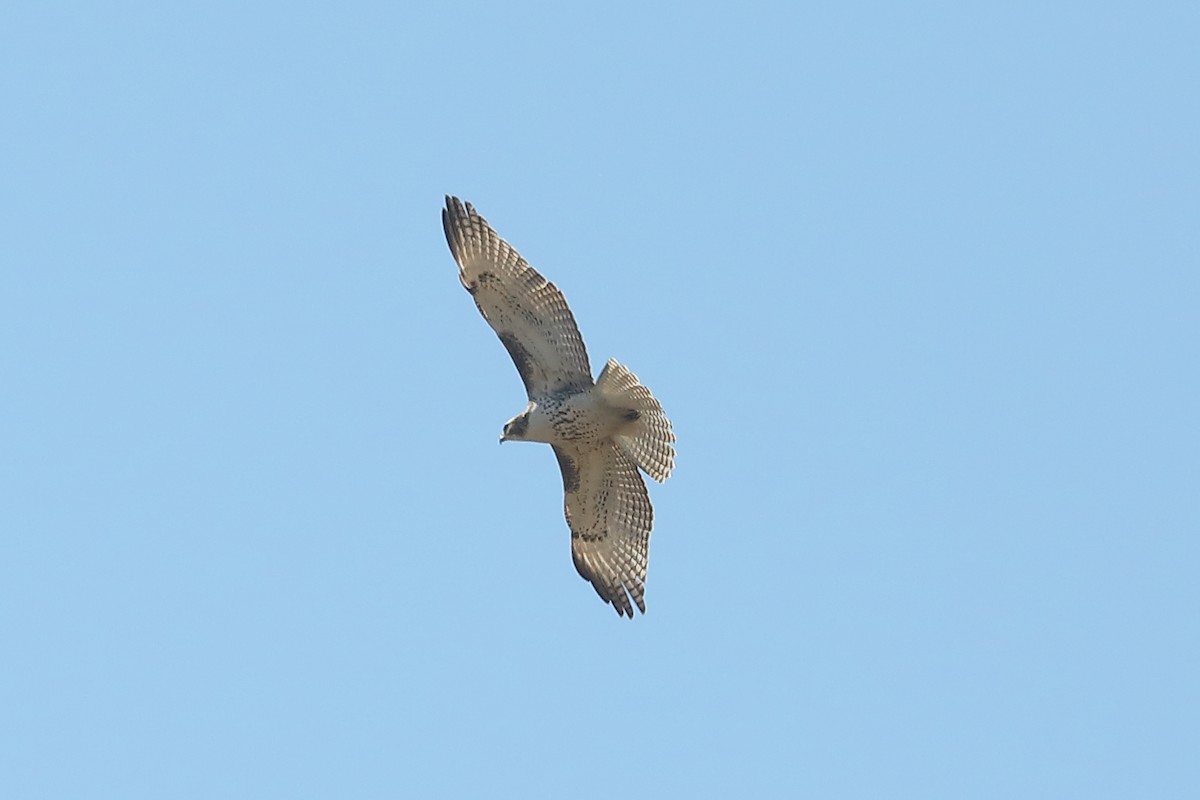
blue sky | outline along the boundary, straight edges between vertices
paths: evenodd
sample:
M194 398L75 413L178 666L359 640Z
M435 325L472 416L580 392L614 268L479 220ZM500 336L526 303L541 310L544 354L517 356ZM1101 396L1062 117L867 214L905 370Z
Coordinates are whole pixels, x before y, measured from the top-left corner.
M1200 454L1200 105L1194 3L800 4L180 4L10 3L0 15L0 449L0 775L11 798L606 797L1043 798L1193 797L1200 782ZM617 356L662 399L679 437L676 475L651 491L656 513L645 617L620 621L573 571L556 462L545 446L495 444L502 424L525 403L515 368L460 286L438 220L444 193L465 197L568 296L596 366Z

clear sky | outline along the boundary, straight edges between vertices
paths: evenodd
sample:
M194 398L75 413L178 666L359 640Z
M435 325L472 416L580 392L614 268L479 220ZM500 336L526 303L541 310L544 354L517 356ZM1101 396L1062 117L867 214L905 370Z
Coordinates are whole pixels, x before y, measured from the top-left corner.
M0 26L0 791L6 798L787 797L844 798L1196 798L1200 778L1200 14L1196 3L287 3L6 3ZM676 475L651 489L656 513L644 617L621 621L573 571L556 461L544 445L496 444L502 424L525 405L516 369L459 284L438 217L444 193L463 196L568 296L596 367L616 356L665 404L679 438Z

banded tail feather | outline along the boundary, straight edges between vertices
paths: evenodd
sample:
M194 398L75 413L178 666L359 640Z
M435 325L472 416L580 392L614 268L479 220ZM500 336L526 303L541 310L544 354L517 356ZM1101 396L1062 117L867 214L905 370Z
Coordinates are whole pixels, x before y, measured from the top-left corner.
M675 454L673 444L675 440L671 425L660 404L631 371L614 359L610 359L597 380L596 386L607 403L625 412L628 423L614 438L615 443L648 475L659 482L665 481L673 470Z

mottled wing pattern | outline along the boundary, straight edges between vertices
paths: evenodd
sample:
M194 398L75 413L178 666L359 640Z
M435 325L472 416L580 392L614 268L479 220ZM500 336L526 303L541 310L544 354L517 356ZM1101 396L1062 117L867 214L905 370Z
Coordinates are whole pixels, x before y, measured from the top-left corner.
M580 575L591 583L600 597L613 606L619 615L633 617L633 602L644 614L645 606L643 598L648 559L648 550L653 514L647 491L635 463L623 452L611 444L582 453L572 452L558 446L553 446L563 475L566 518L572 534L572 555L575 566Z
M442 216L447 241L460 270L460 280L513 359L529 396L592 386L593 382L586 349L572 314L561 292L526 262L519 253L500 237L469 203L448 195Z

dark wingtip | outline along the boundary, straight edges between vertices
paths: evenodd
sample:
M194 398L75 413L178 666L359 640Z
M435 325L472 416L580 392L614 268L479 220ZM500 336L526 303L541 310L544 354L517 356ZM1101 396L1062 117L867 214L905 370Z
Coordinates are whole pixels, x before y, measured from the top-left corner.
M448 245L453 253L455 249L455 245L454 228L451 215L452 211L454 198L447 194L445 197L446 204L441 213L444 232Z
M463 218L472 216L476 216L473 206L470 202L466 202L454 195L447 194L445 197L445 207L452 217Z
M442 219L445 236L449 247L456 260L461 264L461 258L465 248L464 237L460 221L468 218L469 214L463 210L463 202L454 195L445 195L445 207L442 211ZM466 208L470 208L469 203Z

